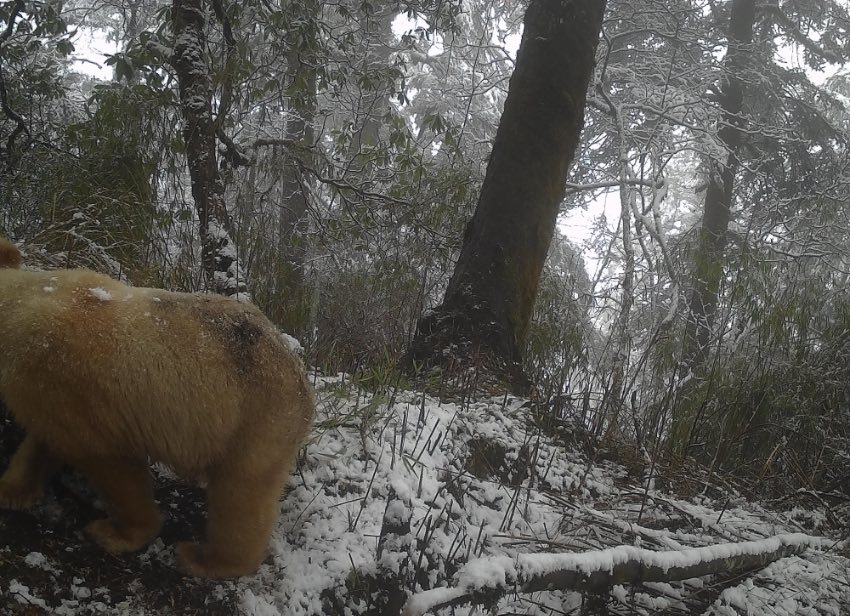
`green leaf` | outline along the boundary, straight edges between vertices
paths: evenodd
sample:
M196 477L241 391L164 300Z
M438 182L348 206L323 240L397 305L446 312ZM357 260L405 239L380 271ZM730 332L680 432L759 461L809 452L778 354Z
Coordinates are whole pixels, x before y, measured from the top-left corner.
M115 73L116 77L119 81L123 78L130 80L133 75L134 70L131 62L124 56L120 56L115 63Z
M60 39L56 44L57 51L63 56L67 56L71 54L75 49L73 45L70 40L66 39Z

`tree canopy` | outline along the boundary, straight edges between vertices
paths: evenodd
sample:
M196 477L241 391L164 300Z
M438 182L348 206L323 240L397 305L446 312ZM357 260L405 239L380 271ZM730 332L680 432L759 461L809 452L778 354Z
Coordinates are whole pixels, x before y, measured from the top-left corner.
M326 372L392 373L420 329L474 284L489 285L495 313L474 318L466 332L511 331L499 352L516 360L535 397L556 417L574 416L600 439L626 439L648 453L666 443L682 454L732 466L753 458L774 469L777 443L784 443L783 469L792 463L808 480L837 481L844 457L848 299L848 82L845 69L850 25L846 5L833 1L771 3L632 0L608 2L597 47L589 25L574 49L544 51L543 76L563 89L537 93L523 75L523 18L527 36L538 4L503 1L316 2L312 0L157 2L147 0L36 2L0 2L0 231L19 242L41 266L89 266L136 284L247 294L277 323L303 341L309 364ZM538 205L545 185L547 204L527 228L508 210L499 215L480 208L486 200ZM472 265L466 242L499 217L505 234ZM557 173L544 178L543 158L522 157L521 140L548 154L568 142ZM526 105L512 111L513 95L569 99L562 113ZM467 357L458 376L460 389L475 383L482 365ZM599 2L560 5L590 22ZM569 223L583 211L589 232L581 238ZM520 246L535 252L533 269L520 268ZM445 371L429 376L436 390L448 391ZM578 117L567 139L559 122ZM509 283L494 285L498 271Z

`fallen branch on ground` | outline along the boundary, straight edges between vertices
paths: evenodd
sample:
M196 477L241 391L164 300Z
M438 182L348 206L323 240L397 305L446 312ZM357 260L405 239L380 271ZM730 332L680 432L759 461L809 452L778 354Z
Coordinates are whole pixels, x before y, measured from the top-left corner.
M719 544L704 547L658 552L630 546L620 546L603 550L572 554L521 554L516 557L502 556L483 558L467 563L458 574L456 587L438 588L414 594L408 601L403 612L403 616L420 616L438 609L470 603L492 603L509 592L530 593L548 590L566 590L599 593L619 584L684 580L709 575L761 568L779 559L801 553L809 547L829 547L835 544L830 540L798 533L781 535L755 541Z

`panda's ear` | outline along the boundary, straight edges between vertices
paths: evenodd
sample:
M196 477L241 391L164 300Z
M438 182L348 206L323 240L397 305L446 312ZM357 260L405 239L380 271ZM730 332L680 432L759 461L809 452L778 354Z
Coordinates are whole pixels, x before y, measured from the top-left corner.
M17 247L9 241L1 237L0 238L0 268L11 268L16 269L20 267L22 260L21 254Z

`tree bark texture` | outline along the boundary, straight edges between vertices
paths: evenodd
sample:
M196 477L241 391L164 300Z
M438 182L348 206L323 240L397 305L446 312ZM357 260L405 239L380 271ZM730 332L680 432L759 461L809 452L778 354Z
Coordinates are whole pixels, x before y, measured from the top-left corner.
M177 74L181 107L184 120L183 132L191 181L191 190L200 224L203 269L212 289L221 294L232 295L246 290L244 277L239 270L231 220L225 207L224 186L219 175L217 162L215 128L212 110L212 82L206 51L206 8L204 0L173 0L173 25L175 40L171 62Z
M522 359L538 284L564 194L566 177L583 127L586 90L592 74L606 0L531 0L526 13L523 37L475 214L466 228L462 248L442 304L421 321L405 361L428 367L445 365L446 349L464 347L474 355L487 357L508 368L508 381L518 390L523 389Z
M755 22L755 0L732 0L727 52L724 62L724 73L719 100L723 123L717 136L726 153L725 160L712 159L709 163L709 180L704 202L702 223L693 262L692 287L689 305L690 319L686 329L684 361L693 370L704 362L712 335L724 265L724 258L733 197L734 182L739 165L738 152L742 138L740 129L744 122L742 115L745 81L743 75L748 63Z

